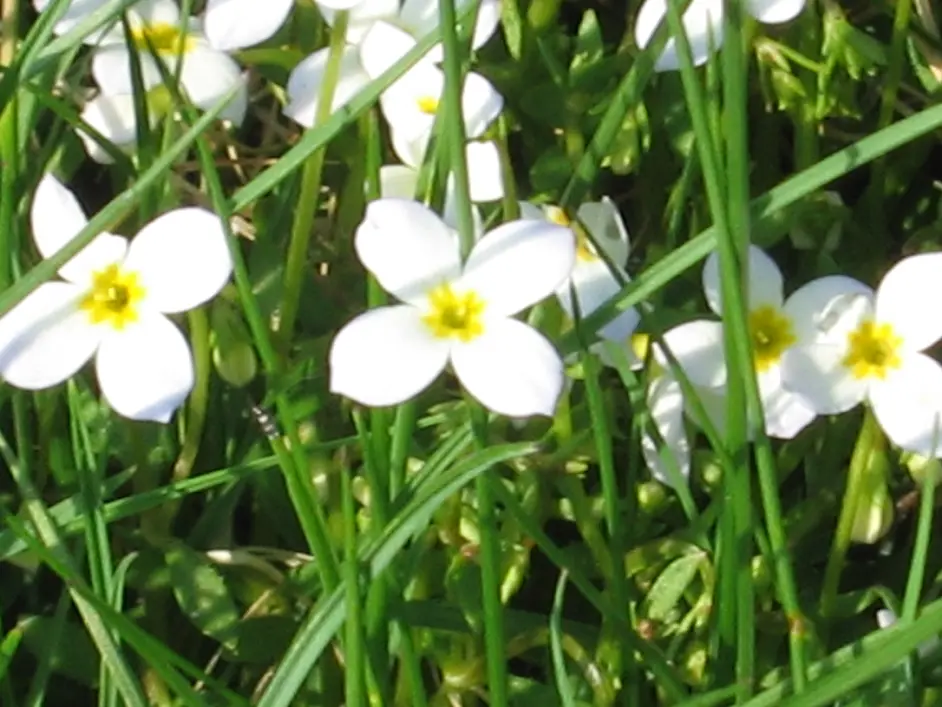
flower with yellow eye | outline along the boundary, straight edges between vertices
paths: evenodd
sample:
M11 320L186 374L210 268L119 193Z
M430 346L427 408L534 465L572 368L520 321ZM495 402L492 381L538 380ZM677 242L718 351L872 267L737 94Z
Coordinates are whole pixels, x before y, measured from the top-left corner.
M526 218L543 218L551 222L571 228L576 238L577 254L570 277L559 287L556 293L562 306L570 317L576 316L571 294L575 292L580 316L585 317L593 312L619 292L623 283L630 279L623 269L629 255L630 245L627 229L614 203L606 196L599 202L588 202L581 205L576 213L577 221L572 221L560 207L545 205L541 208L527 202L520 202L521 215ZM632 307L624 311L598 330L599 337L627 345L639 322L638 311ZM604 258L596 250L586 231L604 252ZM605 361L604 350L599 351Z
M809 324L815 336L808 344L796 347L785 355L783 367L788 384L807 398L820 414L836 414L847 410L866 400L890 440L902 449L928 457L942 457L942 366L923 352L942 337L942 318L936 314L935 303L942 301L942 253L926 253L909 257L896 264L884 277L875 294L866 286L849 278L842 278L824 294L817 318Z
M144 89L151 89L164 83L157 61L163 61L169 74L174 75L179 67L181 88L196 107L205 110L211 109L234 89L239 89L220 114L221 119L240 124L247 108L247 89L238 64L227 54L212 47L201 31L195 17L185 23L175 0L141 0L130 7L127 13L131 40L139 57ZM97 46L92 59L92 73L103 95L132 95L134 89L131 67L131 47L121 31L108 33Z
M487 408L507 416L551 415L563 386L563 365L554 347L537 331L512 316L547 296L568 276L576 253L571 230L541 221L521 220L503 224L480 238L462 265L456 232L425 206L411 201L386 197L370 203L355 236L355 246L361 262L400 303L368 311L348 323L336 336L330 350L330 390L369 406L395 405L411 398L431 384L449 364L466 390Z
M231 263L220 218L201 208L182 208L166 213L145 226L130 244L124 237L103 233L58 270L63 280L43 283L0 320L0 377L13 386L33 390L48 388L69 378L94 356L100 390L114 410L127 418L166 422L194 385L192 356L184 336L166 315L186 311L212 298L223 286L231 274ZM43 257L50 257L68 243L88 222L73 194L49 174L39 183L30 213L35 244Z
M794 347L810 340L814 330L810 324L830 288L850 279L841 277L828 277L813 281L796 291L786 300L783 295L783 279L778 267L761 249L751 245L749 250L747 296L748 322L754 356L753 360L768 434L778 438L792 438L814 419L816 412L810 401L803 395L794 391L782 375L782 356ZM728 374L723 343L723 324L717 321L696 320L677 326L668 333L669 348L694 386L712 392L717 399L723 399ZM718 315L723 315L718 258L714 252L706 261L703 272L703 288L710 308ZM719 419L714 418L714 423L721 427L723 405L706 406L709 411L720 411Z

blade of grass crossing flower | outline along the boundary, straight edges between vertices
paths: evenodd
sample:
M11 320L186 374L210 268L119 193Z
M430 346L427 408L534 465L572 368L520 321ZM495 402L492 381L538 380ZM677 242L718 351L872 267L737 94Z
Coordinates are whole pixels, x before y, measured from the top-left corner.
M746 589L746 596L738 596L742 586L741 573L749 573L751 535L742 535L739 525L742 507L749 502L748 488L749 476L744 387L741 372L749 359L742 357L739 343L747 334L736 245L731 231L721 166L718 162L716 149L722 139L711 131L708 112L701 87L694 70L691 51L678 9L668 2L667 19L674 36L680 60L681 79L694 133L710 210L717 232L716 238L720 264L724 319L725 349L729 373L727 377L727 422L726 449L733 463L723 470L724 501L717 528L717 562L718 566L716 640L719 651L717 665L722 681L729 681L740 662L739 647L744 639L750 643L752 630L745 615L740 615L739 603L753 601L751 589ZM750 635L745 638L739 634L740 630Z
M301 170L300 197L296 207L285 265L284 286L277 339L278 348L283 355L287 354L293 334L300 301L300 297L308 262L308 251L315 217L320 200L322 174L328 141L325 140L323 145L314 151L306 160ZM324 78L319 91L315 127L323 125L330 116L335 92L339 78L341 60L348 21L348 13L340 10L332 27Z
M788 223L779 217L779 212L834 180L942 126L942 106L932 106L864 138L830 155L811 167L791 177L751 202L753 235L767 238L786 232ZM613 319L622 311L650 297L682 273L708 256L715 247L719 228L714 224L637 276L616 295L583 320L583 327L588 330L598 329ZM573 331L559 339L559 346L564 356L577 352L580 345Z
M432 480L393 517L380 536L360 545L359 553L361 566L368 568L367 581L376 581L396 558L402 549L416 534L426 527L432 515L448 497L473 480L492 465L531 454L538 450L538 446L530 443L500 444L473 454L447 469L439 465L429 471ZM301 625L257 703L257 707L292 707L296 694L311 670L342 624L346 609L343 587L338 587L323 596Z
M575 707L576 703L573 688L569 681L562 643L563 630L562 625L562 614L567 578L567 574L564 569L559 576L554 594L554 598L549 620L549 630L550 646L557 694L563 707Z

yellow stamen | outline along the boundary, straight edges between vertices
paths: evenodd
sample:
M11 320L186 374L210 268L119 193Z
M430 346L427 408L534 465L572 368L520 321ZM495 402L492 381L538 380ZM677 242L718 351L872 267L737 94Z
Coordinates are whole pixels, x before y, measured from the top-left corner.
M570 219L563 209L553 205L545 207L546 218L557 225L568 227L572 230L576 238L576 253L578 261L587 262L593 262L600 259L593 245L587 235L584 228L577 222Z
M423 321L437 338L456 338L467 343L483 333L482 314L485 308L485 303L475 292L455 293L449 284L442 284L432 290L429 294L430 312L423 317Z
M860 379L871 377L884 380L890 368L899 368L901 364L899 350L903 339L895 334L890 324L876 324L872 320L861 323L857 329L848 334L849 351L842 361L843 365L850 369L855 378Z
M193 48L194 42L191 37L183 34L178 27L165 23L146 25L132 29L131 33L132 41L140 51L149 52L151 46L157 54L173 56L187 53Z
M764 372L779 361L784 351L794 344L797 340L792 327L791 321L776 308L769 305L764 305L750 312L749 319L749 327L753 346L755 367L758 372Z
M439 100L432 96L423 96L416 100L420 111L428 115L435 115L439 106Z
M145 294L145 289L140 284L137 272L122 272L117 264L113 264L93 274L91 291L85 296L80 304L81 309L87 311L91 322L95 324L108 323L117 330L123 329L127 324L137 321L139 315L138 306Z

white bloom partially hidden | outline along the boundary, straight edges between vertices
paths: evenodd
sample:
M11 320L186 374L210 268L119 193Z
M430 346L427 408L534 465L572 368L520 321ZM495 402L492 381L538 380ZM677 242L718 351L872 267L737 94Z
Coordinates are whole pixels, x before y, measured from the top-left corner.
M483 142L471 141L466 146L466 160L469 184L469 195L472 201L476 203L493 201L502 198L504 191L500 160L498 149L494 142ZM390 165L380 168L380 179L383 196L392 196L413 199L422 163L422 156L406 155L403 159L404 165ZM454 190L454 178L450 173L445 201Z
M685 427L685 401L680 384L672 375L665 371L655 375L649 384L646 396L647 408L651 416L651 421L659 436L659 440L646 429L642 434L642 455L646 465L656 479L669 486L675 487L675 480L688 479L690 471L690 444Z
M272 37L284 23L294 3L294 0L208 0L203 19L206 37L211 45L218 50L227 52L255 45L265 41Z
M577 243L577 256L571 274L556 292L561 305L570 317L576 317L571 294L574 290L580 316L584 317L595 311L620 291L623 283L630 279L624 269L630 250L629 235L617 208L609 198L605 197L599 202L583 203L576 212L577 222L572 222L561 208L554 206L538 207L526 202L520 202L521 215L527 218L542 218L572 229ZM598 330L599 337L628 346L639 321L639 313L632 306ZM613 274L611 267L597 251L585 231L589 232L619 276Z
M723 45L724 0L692 0L683 16L683 26L691 47L694 64L700 65L706 62L712 48L717 49ZM781 24L794 19L804 8L807 0L745 0L744 9L758 21L765 24ZM639 47L643 49L648 45L659 23L667 17L667 0L645 0L637 16L635 24L635 38ZM655 71L679 70L680 63L675 40L670 37L655 65Z
M312 127L316 122L321 87L324 80L330 48L324 48L313 53L297 64L290 73L286 87L288 101L284 109L284 114L306 128ZM347 103L369 83L370 79L360 64L359 53L355 46L345 45L342 50L331 108L331 113Z
M779 438L792 438L815 418L816 412L809 399L793 390L783 379L782 358L785 352L815 336L812 323L822 304L821 292L827 290L835 280L843 281L847 278L826 278L810 283L784 299L782 275L775 263L759 248L751 245L749 253L747 293L748 321L754 355L754 363L768 435ZM728 374L723 343L723 325L720 321L696 320L677 326L665 335L666 343L693 385L717 394L725 390ZM720 293L720 277L717 255L712 253L703 269L703 287L709 306L718 315L722 316L723 308ZM723 411L722 405L708 406L708 413ZM722 413L713 421L722 427Z
M942 366L923 352L942 338L942 317L937 315L936 304L942 297L942 252L913 255L900 261L886 274L875 294L866 286L849 278L836 281L823 298L827 303L814 323L816 338L809 344L789 351L783 363L790 385L805 396L820 414L836 414L850 409L866 399L890 440L902 449L927 457L942 457Z
M186 311L212 298L223 286L231 274L231 263L221 222L217 216L200 208L182 208L166 213L145 226L130 244L124 237L103 233L58 271L63 280L42 284L0 320L0 377L13 386L33 390L48 388L69 378L94 356L100 390L114 410L127 418L166 422L190 392L194 377L192 357L185 337L166 315ZM38 186L30 214L36 248L47 258L67 244L88 222L72 193L48 174Z
M512 417L552 414L563 385L563 366L558 354L546 337L512 316L549 295L569 274L576 253L571 230L539 221L521 220L503 224L481 238L462 265L456 232L431 211L417 202L397 199L380 199L368 205L365 219L356 232L355 245L360 260L386 290L403 303L367 311L346 325L335 337L330 352L330 390L369 406L389 406L408 400L427 387L450 364L465 389L488 409Z
M162 61L171 77L179 70L180 86L195 106L204 110L212 109L235 88L236 93L220 114L221 119L240 124L247 109L247 89L238 64L227 54L212 47L201 31L195 17L184 23L175 0L140 0L127 11L132 41L139 57L144 88L151 89L164 83L157 62ZM129 95L133 93L131 65L131 50L123 35L109 34L93 53L92 74L104 95Z

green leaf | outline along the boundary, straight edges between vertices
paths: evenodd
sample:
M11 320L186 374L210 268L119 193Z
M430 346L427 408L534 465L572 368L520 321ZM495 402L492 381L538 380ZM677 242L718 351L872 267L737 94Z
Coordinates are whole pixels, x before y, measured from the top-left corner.
M228 646L232 642L240 617L240 613L225 581L215 567L201 554L181 544L175 545L163 554L170 573L170 579L174 595L181 610L202 633Z
M87 632L78 625L70 621L60 622L54 618L43 616L30 616L20 621L17 628L22 634L22 642L26 649L39 659L45 661L54 672L86 686L93 687L97 684L99 675L99 655Z
M647 608L647 616L652 619L665 622L673 609L681 599L684 593L697 574L700 567L705 561L705 556L702 552L687 554L673 561L662 571L653 584L646 598Z

